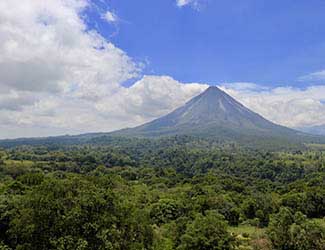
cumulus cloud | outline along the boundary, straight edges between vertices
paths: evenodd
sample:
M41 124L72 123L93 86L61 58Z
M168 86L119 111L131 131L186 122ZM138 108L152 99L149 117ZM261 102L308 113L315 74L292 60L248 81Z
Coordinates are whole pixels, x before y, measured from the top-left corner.
M68 91L72 85L75 91L80 97L91 98L96 98L104 92L109 92L118 87L119 83L135 76L138 72L137 65L122 51L107 41L94 30L88 31L84 21L80 16L87 6L88 1L84 0L35 0L31 1L5 0L0 2L0 84L9 86L13 89L17 90L39 92L59 92Z
M242 88L240 89L236 88L236 84L223 84L222 89L240 101L245 105L266 118L276 123L291 127L299 127L325 124L325 103L323 102L325 97L325 86L313 86L306 89L300 89L291 87L263 88L254 89L250 88Z
M184 85L169 77L145 76L130 88L123 87L121 83L138 76L141 71L141 64L135 62L124 52L105 39L94 30L89 30L82 17L84 10L89 7L89 2L85 0L31 0L27 1L11 0L2 0L0 4L0 138L53 135L70 133L74 134L95 131L108 131L125 127L134 126L166 113L182 104L188 99L202 91L207 86L196 84Z
M22 125L45 123L63 126L64 122L63 116L79 115L78 112L86 111L80 107L94 105L95 100L106 97L120 90L121 83L137 76L141 70L141 65L136 63L124 52L105 39L94 30L90 31L82 17L85 10L89 7L90 2L86 0L29 0L25 1L13 0L2 0L0 6L0 123ZM54 107L60 107L64 105L72 105L74 113L68 114L67 110L71 111L67 106L58 119L53 119L48 115L60 112L53 112ZM7 137L6 129L2 129L1 137ZM48 100L58 104L48 106ZM39 109L53 109L49 113Z
M29 92L19 92L12 90L8 93L4 93L0 94L0 110L22 110L23 106L33 105L37 99L35 95L34 95Z
M41 99L32 105L28 106L24 106L22 110L0 110L0 117L5 119L0 119L0 126L8 126L7 131L11 131L14 137L21 136L26 136L26 131L22 127L28 128L31 135L34 127L34 135L51 134L64 133L80 133L98 131L109 131L122 128L135 126L151 120L162 115L166 114L184 103L207 88L208 85L193 83L184 84L179 82L168 76L145 76L129 88L121 87L115 94L107 94L106 98L101 98L96 101L92 101L67 95L58 95ZM11 136L10 133L6 135L0 134L1 137ZM16 126L16 131L12 129Z
M168 76L144 76L141 80L137 81L134 85L129 88L124 88L108 99L104 99L96 104L96 108L103 114L115 114L122 120L133 121L136 125L153 119L166 114L177 107L181 106L188 100L201 92L208 87L208 85L193 83L186 83L188 84L181 83Z

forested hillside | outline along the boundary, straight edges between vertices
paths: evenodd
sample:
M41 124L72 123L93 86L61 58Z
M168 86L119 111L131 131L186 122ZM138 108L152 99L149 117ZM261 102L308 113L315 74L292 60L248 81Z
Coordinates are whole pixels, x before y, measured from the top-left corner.
M177 137L173 139L155 140L131 139L100 146L88 145L70 145L24 146L2 149L0 155L0 249L47 249L106 249L123 250L150 249L154 250L265 249L286 249L291 250L324 249L325 240L325 154L323 145L309 145L305 148L288 151L271 151L246 148L233 144L222 144Z

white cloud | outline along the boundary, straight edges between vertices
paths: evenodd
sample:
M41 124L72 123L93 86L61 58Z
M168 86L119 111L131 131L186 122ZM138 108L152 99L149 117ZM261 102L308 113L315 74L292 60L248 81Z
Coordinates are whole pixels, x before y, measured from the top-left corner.
M104 99L96 104L98 111L109 116L114 113L118 119L131 122L129 125L137 125L166 114L172 110L184 104L188 100L201 92L208 87L208 85L193 83L184 84L179 82L168 76L144 76L141 80L137 81L134 85L129 88L124 88L122 89L110 98Z
M192 1L190 0L177 0L176 2L177 6L182 7L190 3Z
M15 131L13 124L17 126L16 136L23 136L25 131L18 126L38 126L42 124L49 127L64 126L64 120L70 125L72 116L81 122L87 114L79 112L94 112L87 106L94 106L94 101L105 97L120 90L121 83L138 75L141 69L141 65L137 64L122 51L106 40L94 30L89 30L81 16L84 10L89 7L90 2L86 0L28 0L24 1L16 0L1 0L0 6L0 125L11 123L9 128L1 130L0 137L7 137L7 131ZM56 105L49 107L48 100L52 100ZM59 116L59 111L54 112L54 107L61 107ZM46 107L49 112L42 111ZM39 130L35 129L36 136ZM94 118L90 113L89 117Z
M301 81L314 81L325 80L325 70L321 70L321 71L314 72L307 75L303 76L298 79Z
M106 11L106 13L101 17L104 19L108 22L110 23L114 23L118 21L118 16L114 13L110 11Z
M86 26L80 14L87 6L87 0L31 0L27 1L11 0L2 0L0 6L0 83L18 91L47 92L51 93L68 91L73 84L75 91L80 97L91 98L96 98L104 91L109 92L119 87L119 83L136 75L138 70L136 64L122 51L107 41L94 30L88 31Z
M227 88L228 86L231 89L239 91L246 91L250 90L255 91L260 91L269 89L268 87L264 86L249 82L237 82L233 83L226 83L222 84L222 86Z
M37 99L35 95L31 94L30 92L26 92L22 91L23 92L18 92L14 90L9 91L11 92L0 94L0 110L21 110L24 106L33 105Z
M120 87L115 94L107 94L106 96L95 101L70 96L65 94L42 98L33 105L23 106L23 110L0 110L0 126L9 128L1 131L12 131L8 134L0 134L1 137L16 136L26 136L26 131L23 127L28 128L28 136L33 135L53 134L80 133L99 131L109 131L122 128L135 126L151 120L165 114L182 105L188 100L201 92L209 86L195 83L183 84L167 76L145 76L129 88Z
M190 6L193 7L193 8L198 10L200 8L201 4L201 1L203 0L176 0L176 5L181 8L186 6Z
M297 127L304 126L325 124L325 105L323 101L325 97L325 86L315 86L304 89L300 89L289 87L268 88L255 90L250 88L239 90L231 87L231 83L222 87L225 91L240 101L245 105L266 118L276 123L291 127Z

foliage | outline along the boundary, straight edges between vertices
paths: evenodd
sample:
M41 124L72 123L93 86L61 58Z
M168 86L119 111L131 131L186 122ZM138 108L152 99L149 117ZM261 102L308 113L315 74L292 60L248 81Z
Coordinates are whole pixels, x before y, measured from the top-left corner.
M221 250L234 249L234 245L235 239L229 234L227 230L227 226L223 219L219 214L214 211L208 211L205 216L198 214L195 216L194 221L187 223L185 234L181 238L181 243L178 249L183 250L195 250L199 249L210 250Z
M103 139L102 144L91 145L77 144L32 146L28 145L0 150L0 249L50 249L106 249L127 250L238 249L267 249L296 250L323 249L324 244L325 210L325 153L321 150L268 151L244 148L234 144L185 137L152 140L143 139L112 139L108 142Z
M275 249L305 250L310 249L319 250L324 249L325 237L325 230L315 223L311 222L307 220L305 215L300 212L294 214L287 208L283 207L277 214L272 217L268 231L269 237Z

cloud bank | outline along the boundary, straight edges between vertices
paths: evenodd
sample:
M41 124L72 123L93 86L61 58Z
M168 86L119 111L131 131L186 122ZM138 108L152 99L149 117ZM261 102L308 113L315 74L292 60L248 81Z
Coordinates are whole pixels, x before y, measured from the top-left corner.
M206 89L208 85L200 83L182 83L169 76L143 76L141 72L143 66L129 57L126 53L104 38L95 30L90 30L82 16L90 4L88 0L1 0L0 5L0 138L5 138L70 134L100 131L108 131L138 125L168 113ZM303 90L290 87L272 89L252 83L226 83L220 85L224 90L255 111L275 122L289 126L316 125L325 124L325 86L315 86ZM136 78L140 79L129 88L123 87L123 83ZM186 0L178 0L179 7L197 2ZM106 13L105 18L109 22L118 17Z
M325 124L325 86L313 86L305 89L301 89L290 87L269 88L256 85L256 88L253 88L254 84L249 87L243 88L238 88L236 84L224 84L220 87L248 107L272 121L279 124L291 127L299 127Z

